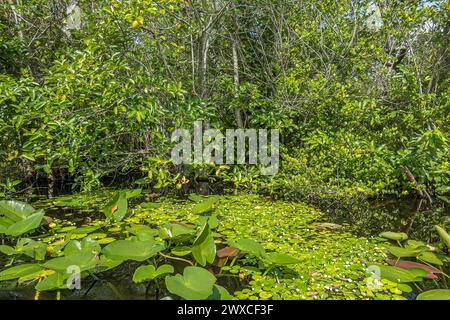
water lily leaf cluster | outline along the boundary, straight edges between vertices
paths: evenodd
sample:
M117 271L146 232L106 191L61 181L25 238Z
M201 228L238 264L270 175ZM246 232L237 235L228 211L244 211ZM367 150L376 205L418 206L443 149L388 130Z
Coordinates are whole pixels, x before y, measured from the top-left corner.
M432 299L443 300L450 300L450 290L442 288L427 290L430 279L434 283L446 288L450 273L450 256L443 251L439 244L431 245L415 240L408 240L408 236L404 233L388 232L383 232L379 236L395 241L396 245L388 246L387 251L394 257L385 261L391 266L381 265L377 265L381 277L390 281L404 284L409 282L413 282L417 285L422 285L417 299L422 300ZM444 228L436 224L435 228L440 238L443 245L449 248L450 242L450 237ZM411 286L404 285L400 288L405 292L412 292Z

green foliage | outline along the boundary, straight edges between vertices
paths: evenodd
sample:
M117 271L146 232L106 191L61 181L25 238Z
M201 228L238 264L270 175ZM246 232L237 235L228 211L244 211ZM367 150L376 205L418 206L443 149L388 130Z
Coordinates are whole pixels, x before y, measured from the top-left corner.
M143 266L137 268L133 276L133 282L138 283L146 281L154 280L156 278L165 274L169 274L174 272L174 269L172 265L165 264L160 266L156 269L153 265Z
M450 300L450 290L446 289L434 289L436 290L432 290L425 292L422 293L417 296L417 300Z
M143 261L155 255L165 247L163 243L157 242L150 240L145 240L143 241L135 239L130 241L124 240L118 240L111 243L106 246L102 251L105 256L113 260L124 261L130 259L138 261Z
M131 173L135 184L165 191L172 189L185 193L187 188L195 186L199 171L221 192L258 191L274 196L309 199L358 194L371 195L390 193L407 194L413 190L401 169L404 164L411 169L420 186L443 197L449 192L449 107L446 21L448 17L448 5L441 3L374 4L370 1L350 2L321 0L316 4L266 0L258 2L245 1L222 11L207 2L195 1L187 7L184 1L131 1L93 6L87 1L77 1L82 16L80 26L68 29L66 17L67 2L57 0L52 8L39 1L31 3L1 4L0 46L0 161L0 195L11 195L43 177L68 183L75 189L94 190L115 177ZM194 120L205 120L214 128L233 128L240 124L252 128L279 129L282 137L282 172L271 180L261 177L254 166L226 164L214 168L205 165L173 166L168 157L172 145L169 134L176 128L190 128ZM202 43L203 19L212 18L207 44ZM235 22L242 32L225 41L235 30ZM239 54L233 57L233 45L237 47ZM206 14L198 20L197 10ZM373 11L373 6L380 10L379 17ZM206 44L209 50L200 50Z
M422 291L417 297L418 300L449 300L448 289L439 289L427 290L429 286L426 279L430 280L434 280L433 287L442 287L447 288L447 284L450 272L450 260L447 254L436 246L430 245L420 241L409 240L400 233L390 232L385 232L380 235L396 242L397 246L386 247L390 254L395 257L395 260L386 260L393 266L379 265L374 266L380 270L379 276L390 281L399 283L414 282L423 283L423 287L416 286ZM435 226L445 245L450 246L445 242L448 235L442 227ZM410 288L399 287L399 289L405 292L411 292ZM399 260L403 258L412 258L413 260Z
M172 293L182 297L182 298L190 300L196 300L207 299L213 292L214 285L216 281L216 279L211 273L206 270L202 268L196 267L186 267L184 270L183 275L167 276L165 280L168 290Z
M79 266L82 278L99 278L98 274L108 270L112 273L120 272L134 265L133 282L146 283L149 288L159 288L164 292L188 299L206 299L257 298L266 299L315 298L307 295L308 289L320 292L321 297L345 298L362 296L364 284L359 285L356 279L365 274L365 267L359 263L368 254L376 258L382 249L345 233L314 230L311 223L322 215L307 205L269 201L256 196L211 197L191 196L197 202L161 199L159 207L145 208L138 204L130 204L130 214L120 221L98 219L75 227L70 220L54 219L55 227L37 230L34 239L8 237L7 244L0 246L0 252L13 261L0 272L8 280L15 280L22 285L33 286L39 291L67 290L68 266ZM103 193L97 194L101 201L92 199L85 206L97 203L97 212L102 213L102 208L116 196L118 192L109 192L109 198ZM233 277L240 280L242 287L231 291L217 284L217 278L222 280ZM201 214L194 213L202 202L215 204L214 210ZM323 288L336 282L341 283L341 292L330 292ZM227 256L220 253L226 243L237 247ZM24 266L24 271L11 278L15 266ZM384 287L375 293L385 298L391 297ZM67 197L52 199L51 203L68 202ZM73 208L83 209L82 201L73 201ZM214 216L217 220L213 228L208 219ZM81 199L83 195L74 195L72 199ZM48 206L48 199L39 203ZM341 277L352 280L344 282ZM350 253L349 248L357 250ZM314 277L316 281L307 280Z
M391 240L399 241L403 241L408 239L408 235L402 232L382 232L381 234L380 232L380 237L382 237Z

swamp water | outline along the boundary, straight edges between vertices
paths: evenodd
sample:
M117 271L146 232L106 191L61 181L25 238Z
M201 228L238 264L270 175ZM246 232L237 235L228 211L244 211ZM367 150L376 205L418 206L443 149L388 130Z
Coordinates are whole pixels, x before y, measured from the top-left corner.
M257 269L257 261L245 257L245 266L239 265L212 270L218 279L218 283L239 299L403 299L403 294L394 286L387 285L381 290L372 290L366 285L367 267L372 262L382 262L385 258L383 243L379 241L377 235L383 231L400 231L408 233L410 238L430 242L439 240L433 228L435 224L450 225L449 213L442 208L430 207L416 201L396 200L368 201L338 210L325 209L321 211L303 203L273 201L255 195L221 196L216 211L218 215L217 246L223 246L226 241L244 237L258 241L266 250L285 253L302 260L297 264L276 268L265 276ZM79 227L99 227L72 235L72 239L81 239L88 236L103 246L117 239L126 237L125 227L135 224L144 224L154 228L172 222L193 224L199 216L192 213L193 202L186 199L152 198L150 194L143 198L133 200L130 204L132 215L119 222L106 226L100 222L104 219L101 210L113 193L106 190L90 196L77 195L35 200L32 204L37 208L43 208L48 216L54 219L55 227L50 229L43 226L34 238L52 245L69 232ZM127 262L116 268L99 274L97 281L91 278L81 279L81 290L61 290L61 299L161 299L173 295L154 285L132 283L132 276L137 267L143 263ZM0 299L36 299L34 285L17 285L12 282L0 282ZM39 292L39 299L56 299L55 291ZM170 262L176 270L182 270L186 263L179 260ZM4 259L2 265L9 261Z

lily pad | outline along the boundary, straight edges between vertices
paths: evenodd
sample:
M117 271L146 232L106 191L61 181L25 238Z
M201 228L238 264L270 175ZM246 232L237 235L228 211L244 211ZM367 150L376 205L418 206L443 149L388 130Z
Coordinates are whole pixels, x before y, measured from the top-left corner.
M267 260L271 263L269 264L281 265L296 264L301 262L301 261L297 259L286 254L271 252L272 253L267 253Z
M14 266L5 270L1 272L0 273L0 281L15 279L34 273L43 269L39 264L22 264L20 265Z
M390 240L399 241L403 241L408 239L408 235L406 233L400 232L382 232L379 236Z
M165 281L168 291L185 299L190 300L199 300L206 299L213 294L213 289L216 279L209 271L199 267L186 267L184 270L183 275L178 274L174 276L166 276Z
M448 289L434 289L436 290L432 290L424 292L418 295L416 299L419 300L450 300L450 290Z
M162 265L156 269L153 265L142 266L136 269L133 276L133 282L138 283L144 282L146 281L150 281L164 274L172 273L175 271L174 270L173 266L167 264L163 264L165 265Z
M26 203L20 201L12 200L0 200L0 215L3 215L16 222L24 219L29 216L36 211L32 206Z
M252 254L257 257L263 258L267 255L264 248L263 249L262 245L255 241L250 239L239 239L236 241L230 241L230 245L237 248L242 251L248 253Z

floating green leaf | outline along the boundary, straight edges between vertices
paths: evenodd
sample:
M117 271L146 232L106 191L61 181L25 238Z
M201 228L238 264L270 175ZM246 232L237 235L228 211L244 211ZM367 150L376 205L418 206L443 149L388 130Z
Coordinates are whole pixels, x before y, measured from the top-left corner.
M34 273L43 269L39 264L20 264L22 265L15 266L7 269L1 272L0 273L0 281L15 279Z
M156 269L153 265L142 266L136 269L136 270L133 276L133 282L138 283L144 282L146 281L150 281L164 274L172 273L175 271L174 270L173 266L167 264L163 264L165 265L162 265Z
M12 247L7 245L0 245L0 252L6 255L12 255L16 254L16 250Z
M421 249L412 249L397 247L392 246L388 248L388 249L390 253L399 258L410 257L415 257L425 250Z
M60 273L56 272L48 276L39 282L34 288L38 291L49 291L59 289L68 289L66 281L71 275L70 273Z
M206 299L213 294L213 289L216 279L212 274L203 268L190 266L184 269L183 275L178 274L174 276L166 276L165 281L168 291L181 297L188 300L197 300Z
M195 204L193 208L192 207L192 212L195 214L201 214L212 211L214 209L214 205L217 203L218 199L217 197L213 197L206 200Z
M8 227L6 231L5 232L6 235L15 236L19 236L32 230L38 227L39 227L40 224L44 216L44 212L42 211L36 211L36 212L28 216L24 219L15 223Z
M67 256L60 257L52 259L43 264L42 266L49 269L54 270L58 272L66 273L69 267L76 266L82 271L91 269L95 267L98 263L98 259L97 255L91 252L80 252L76 253L73 253Z
M180 247L176 247L171 250L171 253L177 256L183 256L187 255L191 253L191 247L185 246L178 246Z
M36 211L32 206L26 203L20 201L12 200L2 200L0 203L0 215L3 215L12 220L16 222L24 219Z
M233 296L229 294L229 292L223 287L219 285L215 284L214 283L213 289L213 293L207 298L210 300L232 300L233 298Z
M101 249L100 245L94 240L89 237L85 237L81 242L77 240L72 240L67 243L64 249L64 254L67 256L74 253L85 252L96 253L100 253Z
M163 250L165 247L164 243L153 241L140 241L136 240L132 241L126 240L118 240L109 244L103 248L102 253L108 258L112 260L121 260L119 261L130 260L143 261Z
M267 253L267 260L268 260L270 264L281 265L296 264L301 262L301 261L297 259L286 254L271 252L272 253Z
M398 267L382 265L377 265L379 268L381 273L381 277L396 283L401 283L414 282L423 280L423 277L427 275L428 272L420 268L403 269Z
M199 235L195 240L193 244L191 249L193 255L195 259L200 265L205 266L206 262L213 263L215 258L216 252L216 247L214 241L214 239L212 235L208 224L205 224L200 231Z
M250 239L240 239L236 241L230 241L230 245L237 248L242 251L248 253L252 254L257 257L261 258L265 258L267 255L265 250L262 246L262 245L255 241Z

